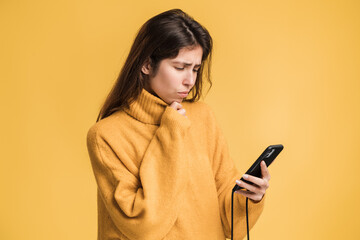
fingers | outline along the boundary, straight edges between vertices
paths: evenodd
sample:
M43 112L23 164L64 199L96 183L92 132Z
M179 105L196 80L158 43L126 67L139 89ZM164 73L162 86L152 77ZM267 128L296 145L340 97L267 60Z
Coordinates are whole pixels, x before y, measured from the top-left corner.
M260 167L261 167L262 178L268 181L269 181L271 177L270 178L270 174L266 165L265 161L261 161Z
M171 103L170 106L171 107L175 109L176 110L181 109L182 108L182 104L181 104L178 102L175 101Z
M236 180L236 184L241 187L247 189L245 190L240 190L242 189L235 191L235 192L244 196L254 201L254 202L258 202L262 199L265 194L267 187L268 189L268 185L266 186L261 186L253 185L246 183L242 181ZM265 181L264 179L263 181Z
M270 175L267 167L265 162L263 160L260 164L262 176L262 178L260 178L253 176L245 174L243 175L243 179L250 182L254 184L254 185L248 183L243 181L237 180L236 179L236 184L242 188L244 188L247 190L239 190L235 192L238 193L247 197L255 202L259 202L263 197L264 196L266 191L269 186Z
M243 176L244 179L257 185L260 186L264 185L264 180L260 178L245 174Z
M265 192L268 187L268 185L252 185L242 181L238 180L236 180L236 184L241 187L247 189L247 190L256 194L260 194L261 195L265 194Z
M184 116L187 117L186 115L186 111L183 107L182 104L181 104L178 102L175 101L171 103L170 106L171 107L178 111L178 113L179 113Z
M253 183L259 187L261 187L267 189L269 187L269 183L267 179L255 177L250 175L245 174L244 173L243 178L246 180ZM253 186L253 185L243 182L244 186L246 184L246 185Z
M246 190L237 190L236 193L240 194L246 197L251 198L253 197L254 193Z
M235 191L235 192L244 196L252 200L256 203L262 200L262 199L264 195L255 194L255 193L249 191L243 190L239 190Z
M179 109L178 112L183 115L185 116L186 114L185 115L186 111L186 110L182 108L183 109Z
M238 180L236 180L236 184L241 187L246 189L252 192L257 192L258 190L258 186L249 184L245 182Z

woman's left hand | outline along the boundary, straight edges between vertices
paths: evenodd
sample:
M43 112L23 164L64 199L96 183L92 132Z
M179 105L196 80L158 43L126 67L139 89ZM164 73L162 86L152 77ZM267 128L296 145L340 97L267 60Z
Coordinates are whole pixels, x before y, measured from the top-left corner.
M248 198L254 202L255 203L257 203L261 201L266 191L269 186L270 175L267 167L264 161L262 161L260 165L261 168L262 178L260 178L245 174L243 176L244 179L250 182L254 183L254 185L249 184L239 180L236 180L236 184L241 187L246 189L249 191L243 190L239 190L235 191L235 192L244 196Z

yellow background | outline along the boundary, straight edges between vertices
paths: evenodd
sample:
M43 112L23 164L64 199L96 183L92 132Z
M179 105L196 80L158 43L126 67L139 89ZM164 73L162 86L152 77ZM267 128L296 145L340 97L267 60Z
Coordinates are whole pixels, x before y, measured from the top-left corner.
M34 0L4 1L0 3L0 52L1 152L0 183L0 239L96 239L97 228L96 185L86 148L86 134L89 127L94 123L101 105L117 76L139 27L149 18L170 8L181 8L207 27L214 40L213 77L214 85L205 99L214 109L226 136L232 156L239 170L244 172L268 145L282 143L285 148L270 168L271 178L266 205L263 214L251 232L251 239L360 239L359 220L360 112L360 1L303 0L209 1L88 1L81 0L48 1Z

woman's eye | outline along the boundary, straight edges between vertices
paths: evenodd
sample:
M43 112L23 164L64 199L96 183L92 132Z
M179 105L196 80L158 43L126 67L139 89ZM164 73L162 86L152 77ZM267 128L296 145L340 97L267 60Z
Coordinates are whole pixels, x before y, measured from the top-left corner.
M175 67L175 69L179 70L183 70L186 68L184 67ZM198 69L193 69L193 72L197 72L200 70Z

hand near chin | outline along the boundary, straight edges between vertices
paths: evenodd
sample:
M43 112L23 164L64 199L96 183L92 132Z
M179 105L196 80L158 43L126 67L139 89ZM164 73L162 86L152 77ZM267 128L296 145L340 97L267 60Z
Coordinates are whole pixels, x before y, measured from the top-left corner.
M186 111L181 104L175 101L171 103L170 106L171 107L178 111L178 113L179 113L184 116L187 117L186 115Z

